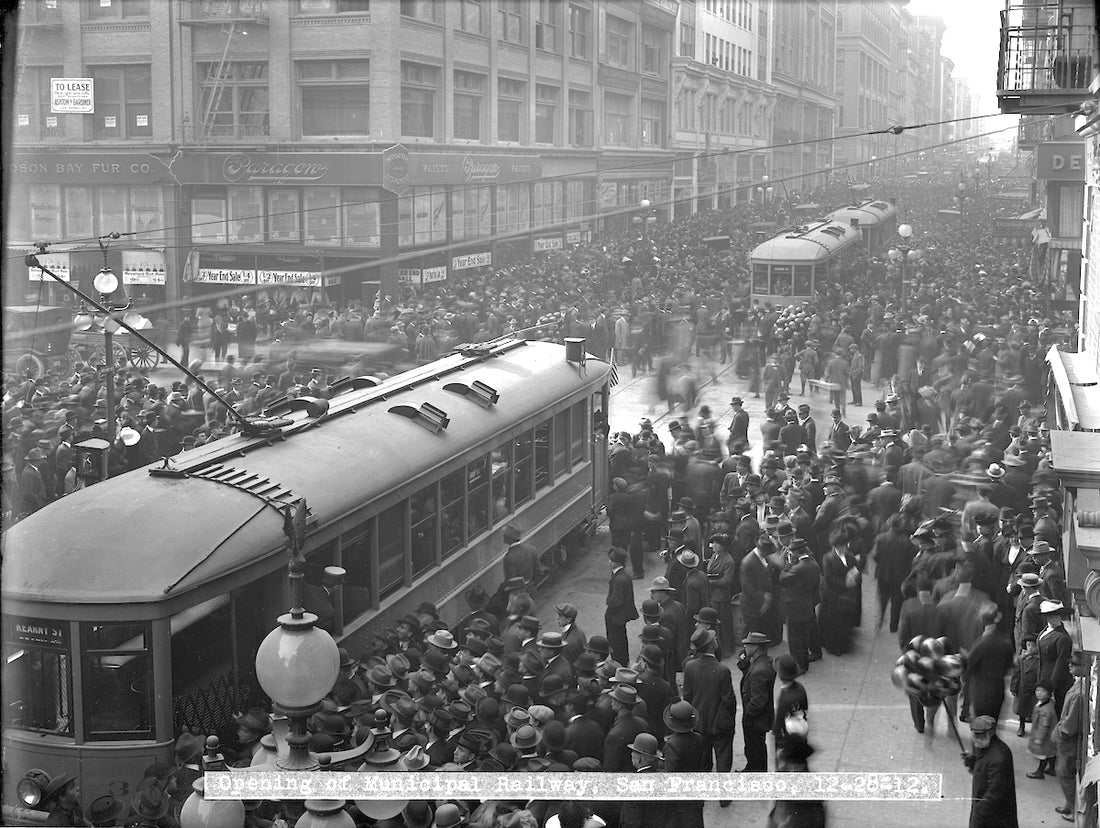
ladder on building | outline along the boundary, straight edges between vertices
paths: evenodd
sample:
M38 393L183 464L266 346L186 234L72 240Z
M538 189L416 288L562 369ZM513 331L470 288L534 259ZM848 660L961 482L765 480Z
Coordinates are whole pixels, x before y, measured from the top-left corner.
M222 44L219 60L213 67L213 71L209 73L204 84L205 102L199 133L200 143L207 143L214 136L216 120L222 98L225 93L227 74L230 70L229 54L237 28L237 20L232 20L222 24L220 31Z

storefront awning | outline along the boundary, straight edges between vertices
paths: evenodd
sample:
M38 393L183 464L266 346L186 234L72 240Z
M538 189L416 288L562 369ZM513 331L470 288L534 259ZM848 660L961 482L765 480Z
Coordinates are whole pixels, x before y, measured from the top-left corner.
M1100 431L1100 386L1095 365L1095 357L1087 353L1081 354L1061 351L1056 345L1048 351L1046 358L1059 402L1065 414L1066 426L1069 430Z

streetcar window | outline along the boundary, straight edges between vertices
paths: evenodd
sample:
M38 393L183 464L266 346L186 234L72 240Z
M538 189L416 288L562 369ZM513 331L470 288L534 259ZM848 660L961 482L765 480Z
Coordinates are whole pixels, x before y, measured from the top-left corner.
M770 294L777 296L788 296L792 295L792 267L787 265L772 265L771 274Z
M217 731L237 709L233 665L233 643L228 631L232 630L230 597L227 593L173 615L170 621L171 636L172 692L174 711L173 722L175 733L187 727L193 732L212 733Z
M551 424L549 420L538 425L535 430L534 452L535 458L534 462L535 484L536 491L549 486L552 480L550 465L550 432Z
M490 456L488 454L467 465L466 470L466 478L468 495L467 510L469 529L469 538L473 538L489 527L489 517Z
M379 557L378 564L380 597L385 597L393 593L404 584L404 557L406 524L405 519L405 501L390 507L379 515L379 534L378 541Z
M514 481L515 503L517 507L531 499L532 493L533 439L531 432L525 432L517 437L514 444L515 456L514 466L515 470Z
M570 415L571 419L570 427L571 457L572 463L582 463L585 459L586 431L588 420L586 408L587 400L581 400L572 406Z
M434 483L410 497L411 527L411 550L413 576L418 575L436 565L438 548L437 519L439 508L436 487Z
M555 478L565 472L568 464L568 450L569 446L568 435L568 412L562 411L555 415L553 423L553 474Z
M754 264L752 275L752 293L762 295L767 295L769 291L768 274L768 264Z
M446 557L459 549L465 541L465 519L466 513L464 501L465 469L460 469L441 480L441 496L442 508L440 514L440 533L442 557Z
M84 681L83 686L85 737L90 741L104 741L151 737L153 728L152 705L152 658L148 648L148 631L145 625L83 624L82 629L84 660Z
M491 452L493 507L493 523L498 522L512 511L511 476L511 465L512 449L510 444L506 444Z
M38 646L28 643L20 637L18 641L5 640L3 648L4 662L4 679L2 687L5 726L73 737L72 681L70 656L66 650ZM61 629L57 622L44 622L55 629Z
M372 539L373 517L358 525L341 537L341 547L340 565L348 572L340 589L343 621L345 626L370 608L370 560Z
M794 295L799 296L808 296L812 295L812 275L813 267L809 265L796 265L794 268Z

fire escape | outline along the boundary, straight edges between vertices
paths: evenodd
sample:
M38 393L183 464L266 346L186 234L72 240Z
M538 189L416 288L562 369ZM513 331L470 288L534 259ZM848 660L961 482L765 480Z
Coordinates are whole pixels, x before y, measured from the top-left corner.
M1089 91L1100 75L1097 40L1097 16L1093 0L1032 0L1028 2L1007 3L1001 14L1001 39L998 66L998 100L1001 111L1007 114L1061 114L1075 111L1085 99L1096 94Z
M268 0L192 0L192 17L182 19L180 24L192 28L193 53L216 55L210 62L195 61L199 92L194 109L194 119L186 131L186 141L200 145L245 139L266 138L270 131L266 111L267 87L266 62L242 64L256 77L242 77L239 63L234 60L233 49L248 35L249 27L268 26ZM261 111L253 112L248 102L253 95L265 102ZM250 86L232 82L249 80L264 81Z

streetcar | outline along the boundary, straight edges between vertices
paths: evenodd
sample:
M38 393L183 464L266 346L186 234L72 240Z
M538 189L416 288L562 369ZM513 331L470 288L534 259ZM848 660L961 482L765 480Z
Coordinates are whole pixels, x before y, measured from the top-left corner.
M827 215L827 219L839 223L848 223L859 227L862 234L862 241L864 249L873 256L881 254L896 237L898 222L897 206L887 201L881 200L869 200L859 204L843 207L833 211Z
M15 784L31 768L77 775L86 800L107 793L124 798L152 762L171 762L178 732L224 733L233 713L263 700L255 678L254 652L289 604L285 519L288 506L304 514L307 574L330 565L346 569L345 584L332 596L332 634L353 656L365 652L375 635L427 601L452 625L466 609L462 595L477 582L490 592L501 579L504 524L515 522L549 567L563 562L563 544L593 524L607 489L606 419L612 375L610 366L574 347L504 337L491 343L462 345L440 359L387 379L349 376L334 383L332 400L282 399L263 413L279 430L236 434L77 492L10 527L3 538L4 803L15 803Z
M813 301L816 281L833 276L860 251L861 230L849 223L822 220L809 225L785 231L757 246L752 252L750 258L752 274L751 301L754 306L769 304L779 307Z

